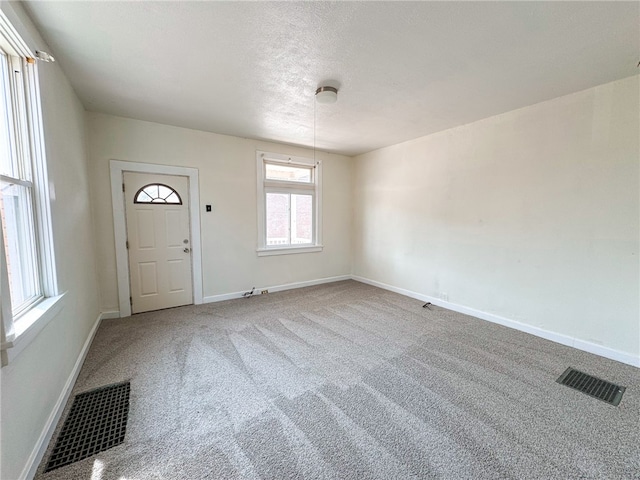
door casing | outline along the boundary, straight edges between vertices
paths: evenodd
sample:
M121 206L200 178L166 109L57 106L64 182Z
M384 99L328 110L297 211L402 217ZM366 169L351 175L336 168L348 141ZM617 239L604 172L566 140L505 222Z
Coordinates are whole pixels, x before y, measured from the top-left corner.
M126 317L131 315L129 274L128 255L126 247L126 228L125 203L122 188L124 172L149 173L184 176L188 178L189 192L191 233L193 292L194 304L203 304L201 235L200 224L199 179L197 169L193 168L162 165L114 160L110 160L111 193L112 199L118 292L119 310L119 317Z

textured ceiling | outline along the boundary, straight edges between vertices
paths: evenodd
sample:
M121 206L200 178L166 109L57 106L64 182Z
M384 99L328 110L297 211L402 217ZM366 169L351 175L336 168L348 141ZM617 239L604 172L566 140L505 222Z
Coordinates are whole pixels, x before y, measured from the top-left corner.
M314 91L321 83L339 87L338 103L316 106L317 148L351 156L639 73L640 2L621 2L432 2L57 2L27 2L25 6L69 78L87 110L232 135L310 146L314 143Z

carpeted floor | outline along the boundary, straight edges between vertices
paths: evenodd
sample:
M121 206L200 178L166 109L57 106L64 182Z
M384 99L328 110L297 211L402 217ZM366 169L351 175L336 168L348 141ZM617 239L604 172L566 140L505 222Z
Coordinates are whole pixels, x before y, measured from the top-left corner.
M53 441L35 478L43 480L170 479L330 479L361 479L448 478L452 479L543 478L569 478L640 479L640 370L529 335L439 308L422 309L422 302L353 281L346 281L250 298L153 312L102 322L72 394L131 379L131 406L124 444L71 465L43 474ZM554 382L569 365L628 388L619 407L614 407Z

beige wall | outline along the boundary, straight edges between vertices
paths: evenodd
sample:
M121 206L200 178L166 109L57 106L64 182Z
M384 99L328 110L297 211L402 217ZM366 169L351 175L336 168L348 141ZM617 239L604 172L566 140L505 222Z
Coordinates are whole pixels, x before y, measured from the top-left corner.
M639 355L639 114L639 80L636 76L359 156L354 161L354 274L393 286L437 298L447 298L449 302L632 355Z
M109 159L197 168L199 172L203 263L203 288L205 297L249 290L253 287L266 287L351 274L351 192L351 160L347 157L317 152L317 158L323 161L323 252L260 257L256 253L257 243L256 150L311 157L313 151L289 146L198 131L95 113L86 113L89 136L89 167L91 179L102 304L103 311L118 310L114 236L109 171ZM212 204L212 213L203 212L206 204Z
M52 200L51 209L59 290L67 292L63 309L21 353L15 360L0 370L1 388L1 438L0 479L17 479L25 467L61 394L84 344L99 315L99 305L93 234L92 230L85 145L84 110L58 64L39 64L45 140ZM2 9L32 48L48 49L18 5L3 2Z

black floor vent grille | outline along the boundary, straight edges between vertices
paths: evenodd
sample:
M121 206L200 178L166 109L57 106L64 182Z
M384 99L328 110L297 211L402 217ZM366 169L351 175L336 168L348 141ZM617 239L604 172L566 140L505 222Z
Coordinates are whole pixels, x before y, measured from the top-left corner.
M597 378L569 367L557 380L557 382L582 392L615 406L618 406L622 398L622 396L626 388Z
M57 439L56 443L46 468L45 472L70 464L111 448L123 442L125 435L129 408L130 382L110 385L80 394L75 397L68 416Z

